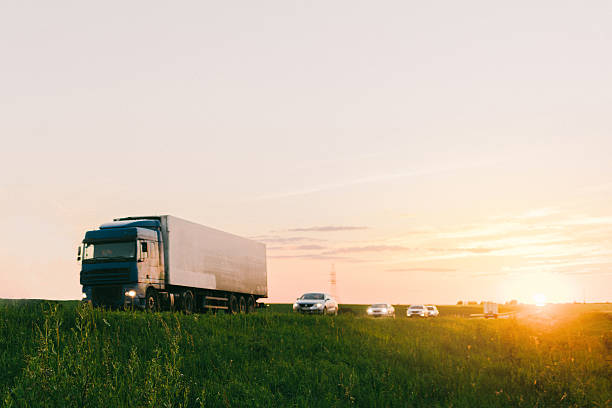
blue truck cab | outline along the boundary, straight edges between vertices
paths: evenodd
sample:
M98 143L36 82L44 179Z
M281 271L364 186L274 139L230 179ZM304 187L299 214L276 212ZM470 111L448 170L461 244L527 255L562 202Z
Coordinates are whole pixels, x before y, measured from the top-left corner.
M164 285L163 245L160 221L152 219L138 219L117 221L104 224L97 230L87 231L83 240L83 245L79 252L79 258L82 262L80 281L83 291L83 300L91 303L95 306L104 306L114 308L127 307L146 308L146 289L153 288L162 289Z

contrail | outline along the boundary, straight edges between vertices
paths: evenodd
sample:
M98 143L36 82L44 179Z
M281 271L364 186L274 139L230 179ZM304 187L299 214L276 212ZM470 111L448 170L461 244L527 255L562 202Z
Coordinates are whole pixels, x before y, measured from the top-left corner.
M484 167L499 163L500 161L488 160L470 164L466 164L429 169L418 170L399 173L385 174L354 179L343 182L324 184L308 188L298 190L274 193L253 198L254 201L268 200L310 194L325 191L333 190L355 185L364 184L403 178L429 175L449 172L459 170Z

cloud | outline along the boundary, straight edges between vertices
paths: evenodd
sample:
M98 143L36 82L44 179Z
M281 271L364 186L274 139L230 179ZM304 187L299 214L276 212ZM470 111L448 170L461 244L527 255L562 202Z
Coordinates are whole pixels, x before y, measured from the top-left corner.
M313 245L303 245L295 246L288 249L297 250L322 250L327 248L327 247L319 245L311 244Z
M306 244L302 245L284 246L279 246L269 247L266 249L271 250L279 250L292 251L315 250L323 250L328 249L328 247L320 245L314 244Z
M469 275L472 277L480 277L499 276L505 276L511 274L505 271L498 271L497 272L493 272L473 273Z
M321 254L298 254L296 255L268 255L268 258L277 259L291 259L314 260L321 260L338 261L354 263L358 263L377 262L374 260L370 260L354 258L348 257L336 256Z
M293 244L301 242L323 242L327 240L322 239L318 239L306 237L291 237L269 236L255 236L249 238L263 243L286 244Z
M523 214L515 217L518 219L527 219L544 218L559 214L560 210L556 208L545 207L547 208L540 208L531 210Z
M395 268L387 269L384 271L391 272L453 272L457 271L457 269L449 268L443 268L421 267L414 267L412 268Z
M337 254L354 253L371 252L394 251L398 251L403 252L412 250L410 248L401 246L391 245L368 245L370 246L348 247L335 249L330 251L326 252L326 254Z
M329 232L342 231L359 230L363 230L368 229L368 227L362 226L314 226L316 227L299 228L289 229L288 232Z
M335 183L322 184L309 187L298 190L280 192L263 195L255 198L255 200L266 200L283 198L309 194L339 189L347 187L370 183L376 183L405 178L418 177L447 173L451 173L457 171L491 166L500 162L492 159L486 159L479 162L458 163L441 167L426 168L403 172L373 175L353 179Z
M465 252L478 254L487 253L500 250L498 248L492 248L476 247L471 248L425 248L425 250L430 252L451 253L461 253Z
M473 253L481 254L482 253L488 253L499 250L496 248L460 248L462 249L458 249L458 251L465 251Z

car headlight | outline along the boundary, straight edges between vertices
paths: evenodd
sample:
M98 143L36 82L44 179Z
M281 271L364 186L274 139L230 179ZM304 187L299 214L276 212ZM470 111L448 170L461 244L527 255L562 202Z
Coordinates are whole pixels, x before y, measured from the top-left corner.
M84 299L87 298L87 295L84 291L82 294L82 298Z
M317 303L316 306L317 309L323 309L324 307L325 306L321 303Z
M294 310L298 308L298 304L296 302L295 304L294 302L293 307Z
M373 312L374 311L370 308L368 308L367 311L368 314L372 314Z
M388 310L386 308L382 308L384 309L381 309L382 314L383 313L387 313Z
M125 292L125 296L134 297L136 296L136 292L134 290L130 290Z

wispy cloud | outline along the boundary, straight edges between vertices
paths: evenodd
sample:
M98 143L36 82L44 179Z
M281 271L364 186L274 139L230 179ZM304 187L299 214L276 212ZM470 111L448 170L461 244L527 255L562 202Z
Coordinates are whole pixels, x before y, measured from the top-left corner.
M367 246L359 246L339 248L326 252L326 254L338 254L353 253L374 252L391 251L395 251L404 252L412 250L407 247L391 245L369 245Z
M393 268L387 269L384 271L391 272L453 272L457 271L457 269L449 268L445 268L423 267L413 267L411 268Z
M343 231L360 230L364 230L370 228L365 226L314 226L316 227L295 228L287 230L290 232L330 232Z
M501 276L505 276L510 275L510 273L506 271L497 271L495 272L483 272L471 273L470 276L475 277L484 277L497 276L495 277Z
M339 261L353 263L361 263L376 262L376 260L366 259L351 257L337 256L322 254L295 254L291 255L268 255L268 258L275 259L290 259L313 260L320 260Z
M441 167L421 169L403 172L382 174L362 177L335 183L322 184L297 190L273 193L257 197L254 200L261 200L276 199L309 194L338 189L356 185L380 182L403 178L423 176L452 172L469 169L492 166L499 163L499 160L488 159L478 162L462 163Z
M303 242L323 242L327 240L307 237L292 237L270 236L254 236L249 238L261 242L265 243L282 244L293 244Z
M312 244L310 245L303 245L295 246L287 248L287 249L296 250L320 250L327 249L327 247L319 245Z
M515 217L518 219L529 219L544 218L552 216L560 213L560 210L556 208L538 208L540 209L535 209Z
M543 207L527 211L484 219L480 222L443 226L427 226L411 225L396 236L369 240L345 240L340 233L337 239L320 240L304 236L318 232L353 231L369 228L357 225L326 225L285 229L269 235L257 237L261 241L272 243L269 253L271 259L294 259L379 264L373 268L384 272L459 274L467 277L508 276L527 276L539 272L579 275L603 275L612 274L612 249L609 238L612 233L612 216L605 214L593 214L569 213L553 207ZM367 238L369 234L359 234L359 238Z

